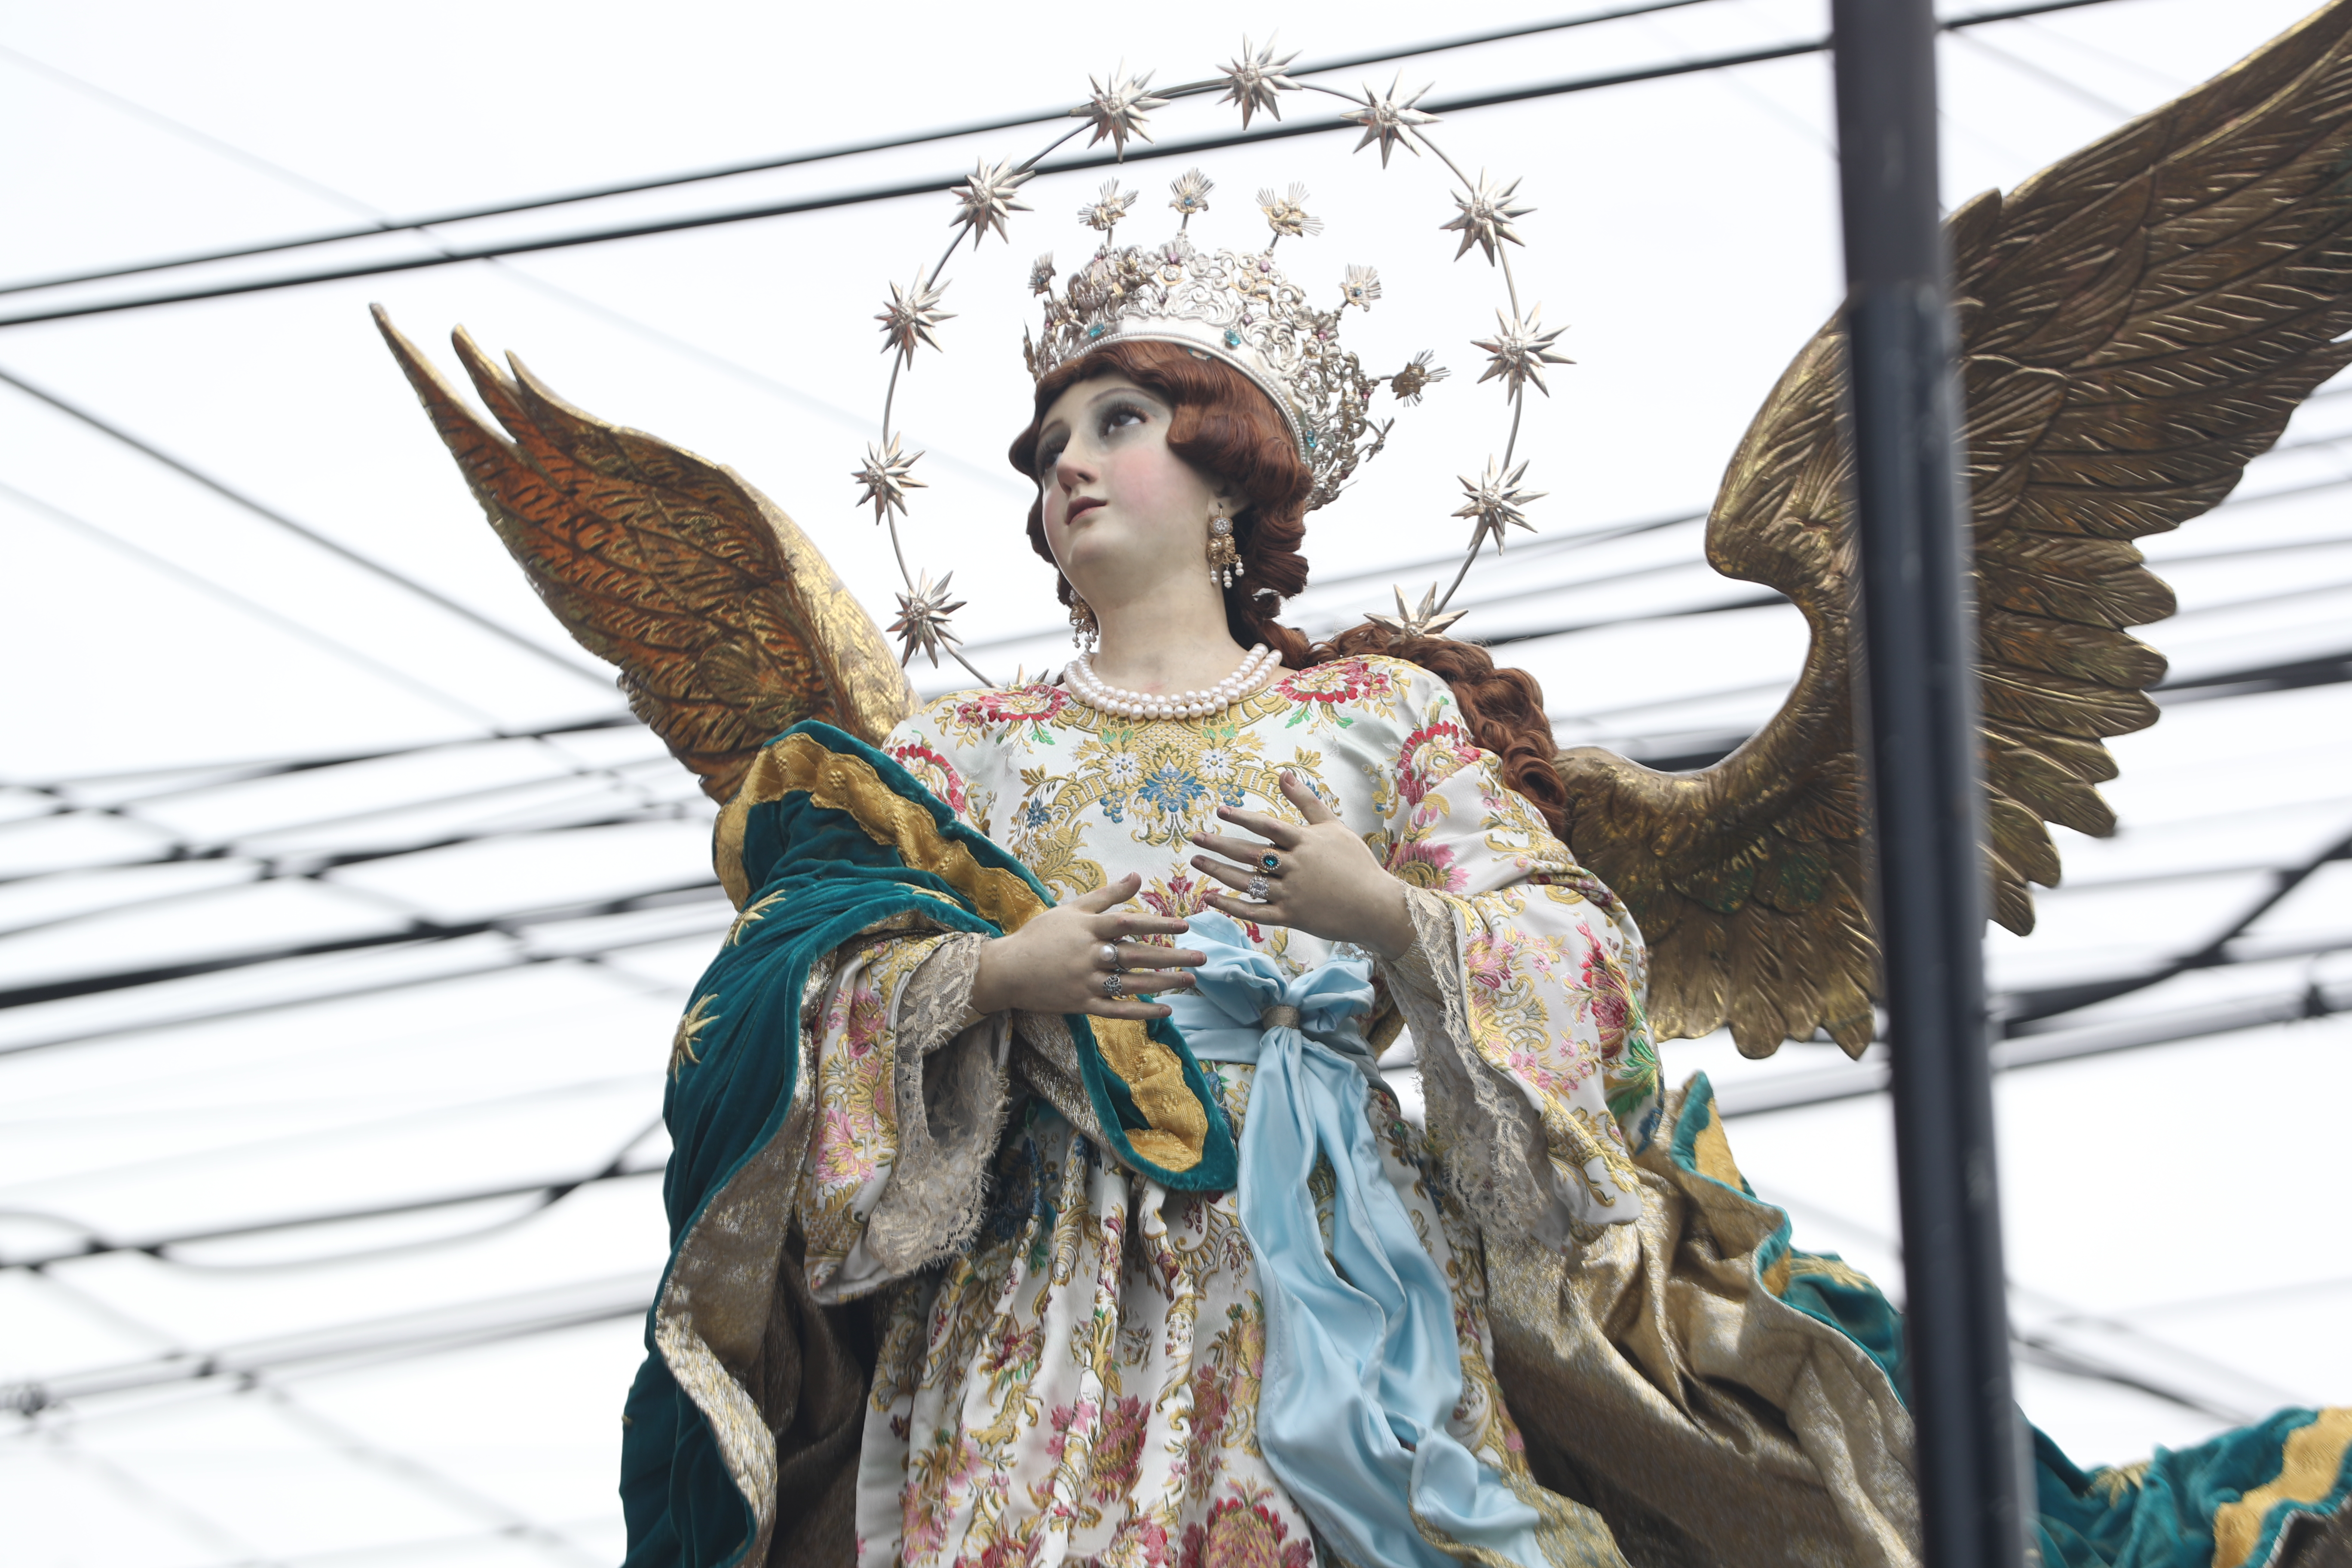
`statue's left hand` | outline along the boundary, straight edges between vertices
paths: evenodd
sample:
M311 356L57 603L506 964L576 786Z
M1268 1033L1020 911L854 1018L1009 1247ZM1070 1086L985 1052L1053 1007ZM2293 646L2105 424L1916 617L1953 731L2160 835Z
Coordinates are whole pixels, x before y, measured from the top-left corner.
M1220 807L1219 818L1259 837L1262 842L1204 833L1190 835L1191 842L1214 854L1193 857L1192 866L1240 893L1247 890L1256 877L1266 879L1264 901L1231 895L1212 895L1203 901L1237 921L1287 926L1332 942L1348 942L1391 961L1402 954L1415 940L1402 884L1381 867L1365 843L1294 773L1286 769L1279 781L1283 794L1306 818L1303 827L1260 813ZM1262 862L1269 851L1277 864L1270 870Z

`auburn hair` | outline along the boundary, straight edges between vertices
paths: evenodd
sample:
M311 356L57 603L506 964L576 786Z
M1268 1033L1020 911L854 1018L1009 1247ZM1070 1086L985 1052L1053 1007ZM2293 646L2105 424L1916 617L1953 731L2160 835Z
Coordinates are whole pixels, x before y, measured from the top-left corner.
M1318 644L1276 619L1284 601L1307 586L1309 564L1299 550L1314 479L1278 413L1260 388L1224 363L1171 343L1122 341L1056 367L1038 383L1031 420L1007 453L1013 467L1034 482L1040 426L1046 412L1069 385L1118 373L1169 404L1173 411L1166 442L1179 458L1234 491L1234 539L1244 569L1223 595L1230 634L1244 646L1264 642L1294 670L1348 657L1379 653L1417 664L1448 682L1475 743L1497 758L1507 783L1539 809L1555 832L1566 835L1566 795L1553 764L1556 745L1537 679L1521 669L1498 668L1483 647L1447 637L1402 637L1368 621ZM1039 557L1054 562L1045 535L1042 487L1027 515L1027 537ZM1072 585L1057 573L1057 598L1067 605Z

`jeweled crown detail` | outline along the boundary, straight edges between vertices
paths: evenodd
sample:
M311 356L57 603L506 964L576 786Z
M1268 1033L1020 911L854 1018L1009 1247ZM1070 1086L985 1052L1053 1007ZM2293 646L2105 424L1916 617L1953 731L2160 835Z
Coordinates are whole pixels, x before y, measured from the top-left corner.
M1272 247L1258 253L1198 249L1181 231L1151 247L1103 247L1056 292L1045 287L1043 337L1024 333L1024 355L1034 379L1111 342L1146 341L1175 343L1229 364L1248 377L1276 405L1315 481L1309 510L1335 499L1360 464L1381 451L1393 421L1373 421L1370 408L1375 389L1395 377L1370 375L1339 341L1340 316L1349 303L1368 310L1380 288L1370 268L1349 267L1338 308L1321 310L1274 265ZM1177 209L1189 220L1185 181L1206 183L1192 174L1176 182Z

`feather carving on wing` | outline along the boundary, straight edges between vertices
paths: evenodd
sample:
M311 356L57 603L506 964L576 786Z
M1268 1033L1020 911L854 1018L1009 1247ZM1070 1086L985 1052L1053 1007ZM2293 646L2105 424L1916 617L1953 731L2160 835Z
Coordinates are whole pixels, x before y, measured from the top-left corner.
M730 799L760 746L795 722L814 717L876 742L914 707L913 692L874 623L808 538L781 510L735 473L646 434L607 424L563 402L517 361L504 373L460 329L452 336L457 354L505 437L478 415L377 307L374 319L492 525L549 608L584 648L616 666L629 705L719 801Z
M2336 0L2228 71L2051 167L2009 195L1979 195L1948 219L1973 523L1991 913L2012 931L2032 927L2032 884L2057 885L2061 866L2047 822L2104 837L2116 824L2095 786L2116 774L2104 739L2152 724L2164 659L2125 630L2170 615L2175 601L2132 542L2210 510L2274 440L2303 397L2351 361L2352 210L2352 0ZM1576 854L1624 896L1653 945L1652 1019L1662 1037L1693 1037L1728 1025L1741 1051L1758 1057L1822 1030L1854 1055L1871 1039L1877 953L1864 896L1863 816L1848 675L1853 558L1843 343L1834 321L1806 345L1766 401L1729 466L1707 524L1707 560L1725 575L1780 589L1808 618L1812 644L1799 683L1771 723L1713 768L1664 774L1591 747L1560 755Z

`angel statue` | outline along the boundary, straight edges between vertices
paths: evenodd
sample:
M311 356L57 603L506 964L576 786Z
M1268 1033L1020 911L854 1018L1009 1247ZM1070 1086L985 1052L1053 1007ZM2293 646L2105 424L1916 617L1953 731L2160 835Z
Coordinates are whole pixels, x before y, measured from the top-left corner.
M1193 1568L1913 1565L1921 1559L1900 1314L1835 1257L1806 1253L1738 1173L1705 1076L1664 1087L1656 1042L1728 1028L1749 1055L1824 1034L1855 1053L1870 1040L1874 970L1849 697L1853 552L1841 341L1833 322L1801 351L1732 458L1706 531L1712 564L1788 595L1812 629L1803 677L1770 724L1713 768L1674 775L1554 743L1537 682L1457 637L1433 601L1316 643L1276 618L1308 579L1304 522L1387 437L1368 411L1379 384L1410 403L1434 372L1369 377L1272 254L1194 247L1206 177L1178 180L1174 238L1116 247L1117 184L1090 212L1102 248L1046 300L1009 458L1036 490L1024 526L1087 648L1055 676L914 702L903 659L952 644L945 580L900 595L899 658L805 533L734 472L580 411L456 335L486 422L378 312L381 328L496 530L550 606L718 801L716 869L739 912L677 1028L668 1066L670 1254L626 1406L622 1480L632 1568ZM1948 223L1966 385L1994 910L2016 931L2060 868L2045 822L2106 833L2105 737L2149 724L2160 658L2126 634L2173 607L2132 542L2212 508L2312 389L2351 361L2352 0L2337 0L2226 73ZM2352 1492L2352 1410L2296 1410L2142 1465L2083 1471L2036 1435L2039 1552L2066 1568L2231 1568L2294 1560ZM1558 356L1517 303L1487 351L1514 396ZM1521 208L1483 177L1456 226L1494 260ZM959 193L974 240L1003 221L1024 170L998 164ZM1479 542L1528 500L1507 457L1469 487ZM1407 1120L1374 1064L1406 1030L1423 1078L1426 1126ZM911 461L887 433L861 474L879 519L903 509ZM883 318L908 363L938 316L935 268ZM1131 79L1081 108L1122 145L1157 101ZM1385 154L1431 117L1369 90L1356 117ZM1248 49L1220 84L1247 110L1297 85ZM1296 191L1260 197L1276 239L1312 231ZM1378 283L1355 268L1339 291L1360 305Z

